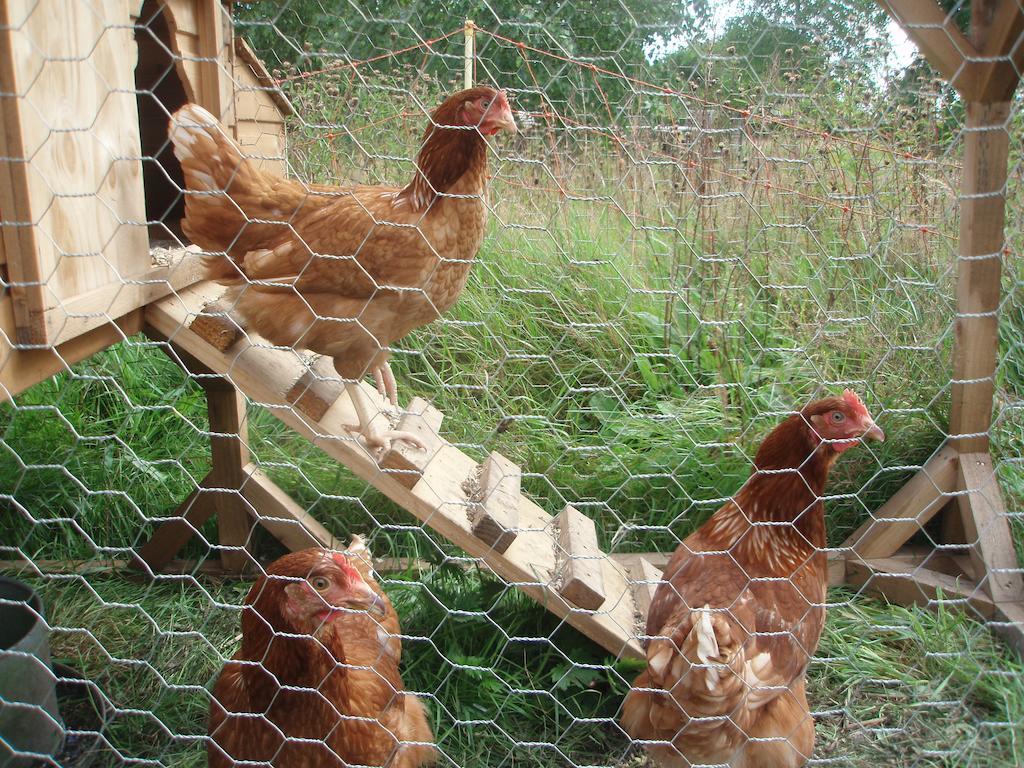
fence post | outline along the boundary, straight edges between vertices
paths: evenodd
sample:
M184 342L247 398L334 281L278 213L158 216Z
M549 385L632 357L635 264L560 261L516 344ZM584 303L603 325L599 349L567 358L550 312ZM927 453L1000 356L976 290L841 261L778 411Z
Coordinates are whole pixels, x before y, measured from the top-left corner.
M466 18L464 26L465 45L464 50L464 88L468 89L473 87L474 81L475 34L475 26L472 20Z

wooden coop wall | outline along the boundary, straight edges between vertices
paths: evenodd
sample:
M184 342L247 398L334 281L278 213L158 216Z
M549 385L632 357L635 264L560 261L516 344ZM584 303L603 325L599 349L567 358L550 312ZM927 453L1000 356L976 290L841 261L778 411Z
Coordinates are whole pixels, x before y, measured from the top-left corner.
M192 254L169 261L153 257L151 245L177 245L181 213L180 170L166 141L167 115L186 101L196 101L220 116L245 148L266 168L284 173L284 117L291 105L274 88L268 72L242 40L233 41L228 7L215 0L119 0L88 4L72 0L11 0L0 5L0 104L0 155L24 159L0 162L0 266L11 286L0 298L0 381L6 398L141 327L133 318L142 307L201 279L200 260ZM75 341L76 356L54 355L52 349ZM36 351L16 347L30 346L52 350L43 366Z
M102 306L119 315L131 309L143 291L124 285L124 278L141 279L149 268L146 232L138 131L125 129L138 124L134 92L135 49L127 2L110 2L91 8L74 0L11 0L3 5L7 30L0 45L0 86L5 94L0 154L25 160L4 162L0 168L0 208L9 224L3 230L18 341L33 344L60 343L106 321L94 311Z

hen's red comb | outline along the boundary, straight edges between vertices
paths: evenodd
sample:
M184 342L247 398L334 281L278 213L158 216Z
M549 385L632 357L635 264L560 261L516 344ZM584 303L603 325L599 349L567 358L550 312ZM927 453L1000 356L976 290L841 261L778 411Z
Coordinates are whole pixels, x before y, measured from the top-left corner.
M352 565L344 554L338 553L333 553L332 556L335 562L346 575L349 579L353 579L357 581L363 581L362 577L358 570Z
M846 402L855 412L862 416L868 417L869 414L863 402L857 393L850 389L845 389L843 393L843 398Z

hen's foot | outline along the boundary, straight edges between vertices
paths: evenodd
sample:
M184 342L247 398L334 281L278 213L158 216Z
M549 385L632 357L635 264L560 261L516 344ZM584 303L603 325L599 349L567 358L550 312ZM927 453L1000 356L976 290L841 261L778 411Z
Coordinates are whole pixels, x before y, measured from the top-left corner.
M360 424L344 427L349 431L355 434L374 458L378 460L392 448L395 442L405 442L416 449L425 450L427 445L414 433L391 428L383 429L377 425L379 416L388 416L379 412L357 383L347 381L345 385Z
M426 446L420 438L412 432L390 429L385 430L374 427L368 430L363 429L360 425L346 425L346 429L355 435L371 454L378 460L394 447L394 442L406 442L412 447L419 450L425 450Z

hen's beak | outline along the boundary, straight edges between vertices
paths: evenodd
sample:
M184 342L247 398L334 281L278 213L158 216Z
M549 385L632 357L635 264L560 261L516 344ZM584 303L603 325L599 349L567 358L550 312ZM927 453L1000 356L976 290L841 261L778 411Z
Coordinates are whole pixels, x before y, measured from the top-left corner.
M513 134L517 134L517 126L514 117L510 108L507 106L501 106L494 114L487 117L481 131L488 135L493 135L497 133L501 130L506 130Z
M862 439L869 440L884 441L885 437L883 430L875 424L873 420L868 419L866 423L867 429L863 434Z
M351 610L364 611L382 617L386 615L386 605L383 599L364 581L360 579L358 582L353 583L349 594L342 602L342 606Z

